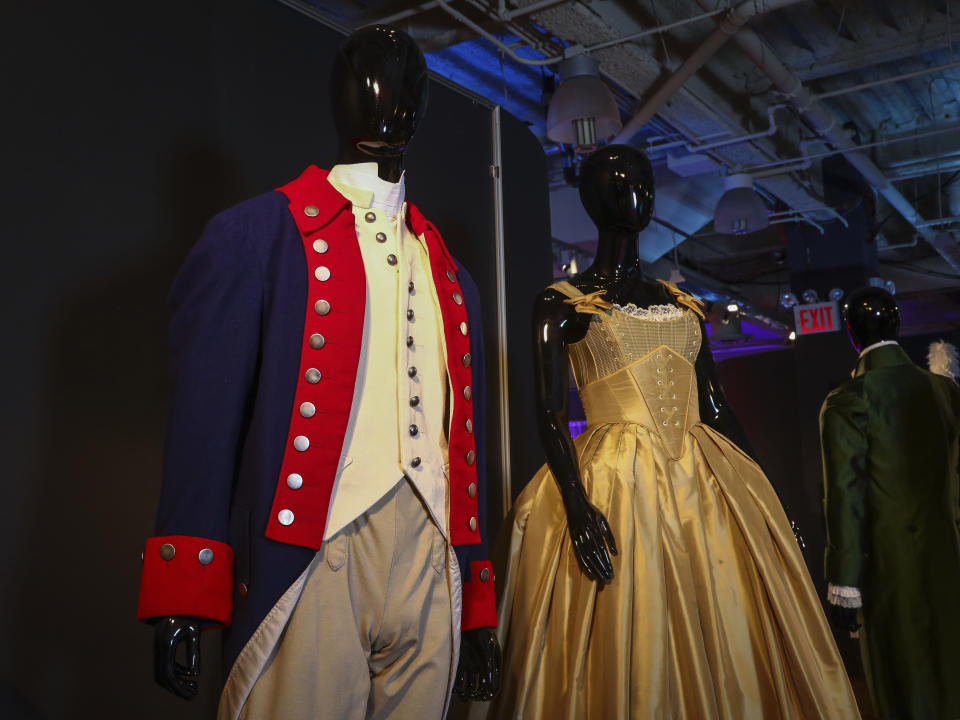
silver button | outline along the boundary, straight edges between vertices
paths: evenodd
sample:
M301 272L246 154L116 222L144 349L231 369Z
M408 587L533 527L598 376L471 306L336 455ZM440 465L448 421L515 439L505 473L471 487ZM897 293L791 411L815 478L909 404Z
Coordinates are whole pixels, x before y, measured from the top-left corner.
M320 371L315 368L311 368L306 371L305 376L306 381L311 384L315 384L319 383L322 377Z
M377 242L382 243L386 242L387 238L387 236L382 232L378 232L375 237L377 241Z
M460 331L463 336L466 336L468 333L468 327L466 322L461 322L459 326Z
M455 282L455 276L452 271L448 269L446 272L446 276L449 281L451 282Z
M414 344L414 339L411 335L406 338L406 346L411 348Z
M167 561L171 560L175 557L176 551L175 547L169 543L165 543L160 547L159 552L162 559Z
M415 286L413 281L409 281L408 284L408 292L413 295L415 288Z
M470 498L476 497L477 491L477 487L476 483L471 482L467 488L467 493Z
M314 349L320 349L325 345L325 340L322 334L317 333L310 335L309 342L310 346Z
M313 242L313 249L318 253L322 254L327 252L329 248L328 243L322 239L318 239Z
M420 397L418 396L412 396L409 401L410 406L413 407L417 407L420 403Z
M288 488L295 490L299 489L303 483L303 479L301 475L296 473L293 473L287 476L286 481Z
M315 271L315 276L319 281L324 282L328 280L331 276L331 272L328 267L322 266L318 266Z
M294 520L294 516L293 512L288 509L282 509L278 514L278 520L281 525L288 526L292 524Z
M406 310L406 315L407 319L412 321L414 319L415 315L414 311L411 309Z
M320 299L316 302L314 306L315 312L322 316L327 315L330 311L331 307L328 301Z
M370 211L365 214L364 218L367 223L371 223L375 222L376 218L376 214L374 212Z
M463 391L463 395L466 400L470 400L472 395L472 390L470 386L469 385L464 387Z
M304 214L309 217L314 217L318 216L319 212L318 208L313 205L309 205L304 208Z
M310 443L309 439L306 436L300 435L294 438L294 447L297 451L302 452L306 451L309 447Z
M469 367L471 363L471 357L470 353L465 353L462 358L462 362L465 367Z
M476 517L471 517L468 522L468 526L471 532L476 532L477 528L477 521Z
M465 423L466 430L469 434L473 432L473 425L472 420L468 418Z
M397 264L398 260L396 255L394 254L389 254L387 257L387 261L389 265L394 266Z
M214 558L214 551L209 548L203 548L198 554L198 561L203 565L208 565L212 563Z
M421 459L418 455L418 457L414 457L410 462L411 467L415 468L419 466L421 463Z
M489 569L485 567L486 568L482 568L479 574L479 578L481 582L487 582L489 579L490 573Z
M412 366L408 368L408 376L412 378L416 376L417 374L417 370L415 366Z
M468 465L473 465L475 460L475 451L471 449L466 454L466 461Z
M412 437L417 435L419 431L418 426L412 423L409 427L409 433Z
M458 292L454 292L452 296L454 302L458 305L462 305L462 300L463 302L462 295Z
M314 404L310 402L305 402L300 405L299 411L302 417L306 418L310 418L314 416L316 412L316 408Z

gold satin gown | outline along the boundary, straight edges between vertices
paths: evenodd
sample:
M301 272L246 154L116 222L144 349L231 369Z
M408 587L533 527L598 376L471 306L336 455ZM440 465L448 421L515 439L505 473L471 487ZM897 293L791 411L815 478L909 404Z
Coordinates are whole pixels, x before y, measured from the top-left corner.
M699 421L697 383L693 365L703 339L696 312L667 305L626 313L617 307L596 314L584 339L570 347L571 364L587 416L587 430L574 440L586 494L608 519L620 554L612 558L616 579L603 589L582 574L572 548L559 492L547 465L538 472L512 507L498 544L499 637L504 655L502 692L493 703L474 703L470 717L559 720L564 718L662 720L859 718L855 697L788 520L773 489L757 464L724 436ZM554 286L577 303L585 297L568 282Z

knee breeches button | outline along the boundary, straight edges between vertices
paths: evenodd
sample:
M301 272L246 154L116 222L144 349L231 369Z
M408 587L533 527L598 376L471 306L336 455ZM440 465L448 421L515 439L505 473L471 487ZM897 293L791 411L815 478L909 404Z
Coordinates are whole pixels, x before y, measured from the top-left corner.
M167 561L171 560L175 557L176 551L175 547L169 543L165 543L160 547L159 552L162 559Z
M294 446L297 451L302 452L306 451L309 447L310 443L309 439L306 436L300 435L294 438Z
M292 473L286 477L286 481L287 487L291 489L296 490L301 488L303 483L303 479L301 475L296 473Z
M293 512L288 509L282 509L278 514L278 521L281 525L288 526L292 524L294 520L294 516Z
M203 548L198 554L198 561L203 565L208 565L212 563L214 559L214 551L209 548Z
M488 568L482 568L479 574L479 578L481 582L487 582L490 576L490 572Z

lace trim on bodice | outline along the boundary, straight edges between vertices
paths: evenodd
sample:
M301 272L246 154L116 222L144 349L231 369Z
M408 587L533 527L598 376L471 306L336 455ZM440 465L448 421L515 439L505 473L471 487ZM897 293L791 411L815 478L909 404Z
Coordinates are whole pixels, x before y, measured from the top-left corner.
M648 307L639 307L633 303L629 303L624 306L614 303L613 308L626 315L637 318L658 322L678 319L684 316L685 309L679 307L671 304L661 305L652 305Z

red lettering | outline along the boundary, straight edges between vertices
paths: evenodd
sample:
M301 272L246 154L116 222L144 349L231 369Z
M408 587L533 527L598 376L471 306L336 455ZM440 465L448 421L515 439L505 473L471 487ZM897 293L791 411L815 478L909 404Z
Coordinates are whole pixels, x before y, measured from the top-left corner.
M827 329L831 331L834 330L834 323L833 306L828 306L825 310L827 317Z
M813 312L810 310L800 310L801 328L801 332L810 332L812 328L811 327L811 323Z

